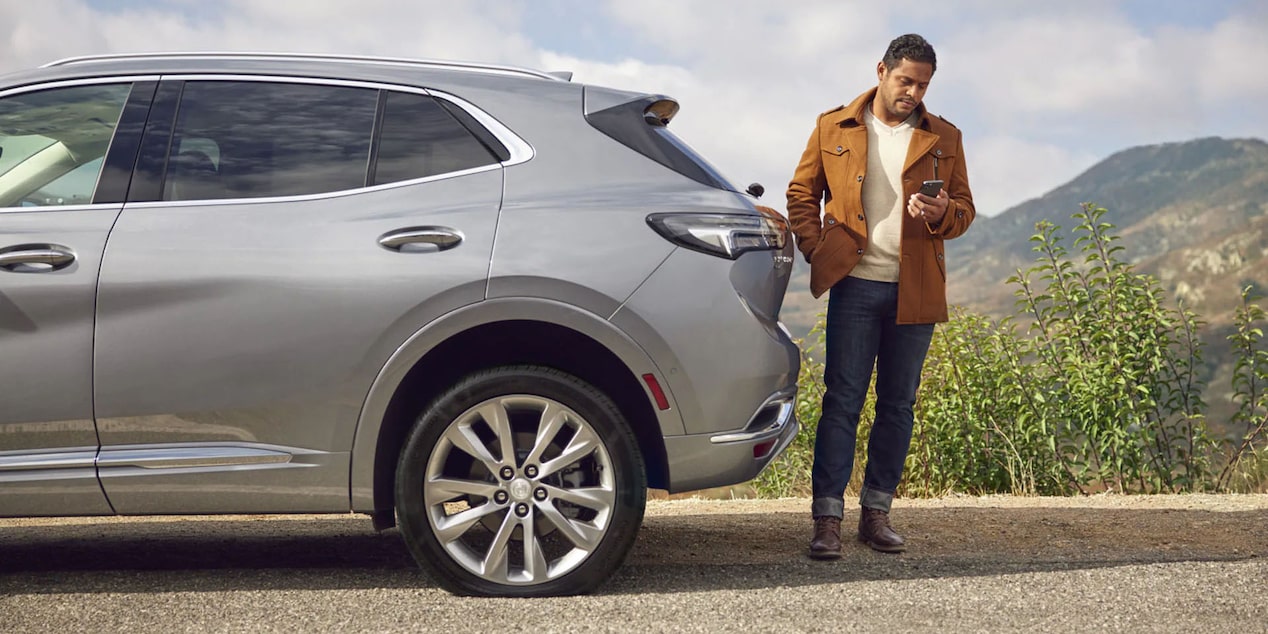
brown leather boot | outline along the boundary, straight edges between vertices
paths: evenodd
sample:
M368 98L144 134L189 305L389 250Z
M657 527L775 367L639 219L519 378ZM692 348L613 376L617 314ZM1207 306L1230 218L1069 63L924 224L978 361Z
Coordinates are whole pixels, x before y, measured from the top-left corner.
M814 534L809 549L809 554L811 558L823 560L840 558L842 546L840 536L841 519L830 516L820 516L814 518Z
M897 553L905 551L905 540L893 530L889 522L889 517L887 512L862 506L858 529L858 539L877 551L892 553Z

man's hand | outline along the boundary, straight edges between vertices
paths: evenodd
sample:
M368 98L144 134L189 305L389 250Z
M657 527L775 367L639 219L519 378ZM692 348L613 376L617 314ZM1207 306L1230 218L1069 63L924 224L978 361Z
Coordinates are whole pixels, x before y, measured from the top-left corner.
M945 189L941 189L936 199L917 192L910 197L907 208L909 215L932 226L938 225L946 212L949 204L949 197Z

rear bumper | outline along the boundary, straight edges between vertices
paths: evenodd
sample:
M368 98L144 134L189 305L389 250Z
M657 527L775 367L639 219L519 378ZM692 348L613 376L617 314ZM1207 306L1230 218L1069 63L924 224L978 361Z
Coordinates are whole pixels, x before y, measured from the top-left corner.
M771 396L756 412L744 428L729 432L665 437L665 444L669 470L669 489L671 493L731 485L751 480L786 449L797 434L799 426L795 416L795 390L781 392Z

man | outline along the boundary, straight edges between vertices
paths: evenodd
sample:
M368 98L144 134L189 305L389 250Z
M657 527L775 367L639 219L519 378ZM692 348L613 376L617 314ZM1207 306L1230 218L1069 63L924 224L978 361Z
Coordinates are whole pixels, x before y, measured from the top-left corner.
M878 85L848 104L821 115L787 191L788 213L798 246L811 265L811 291L816 298L829 291L826 331L825 391L816 439L812 476L814 532L809 555L820 560L841 557L840 525L844 514L843 493L851 477L859 417L875 366L877 400L860 500L859 540L881 552L905 551L904 539L890 525L889 513L910 444L914 404L922 368L936 322L946 322L944 240L963 235L975 217L959 130L942 118L929 114L921 103L937 66L934 50L922 36L911 34L895 38L877 66ZM945 184L934 196L917 193L925 180L942 180Z

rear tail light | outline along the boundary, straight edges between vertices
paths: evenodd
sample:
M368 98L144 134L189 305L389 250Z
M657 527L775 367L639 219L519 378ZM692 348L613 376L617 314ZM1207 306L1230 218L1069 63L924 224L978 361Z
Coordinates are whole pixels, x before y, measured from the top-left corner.
M788 239L787 223L781 217L768 215L697 213L662 213L648 216L647 223L662 236L682 247L720 257L736 259L745 252L761 250L782 250Z

